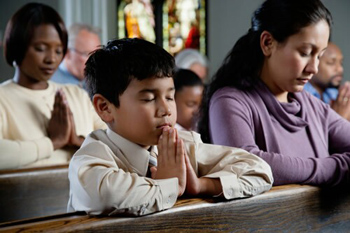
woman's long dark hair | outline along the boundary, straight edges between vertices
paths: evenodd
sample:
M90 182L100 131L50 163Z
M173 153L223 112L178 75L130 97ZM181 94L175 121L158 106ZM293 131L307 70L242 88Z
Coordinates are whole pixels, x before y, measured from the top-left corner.
M264 60L264 56L260 46L260 36L263 31L267 31L280 43L284 42L289 37L297 33L303 28L320 21L325 20L331 27L332 18L330 13L320 0L266 0L254 13L251 22L251 27L246 34L239 39L233 47L214 76L211 82L208 86L201 110L201 119L199 123L199 132L201 133L203 142L210 143L209 120L209 106L210 100L214 93L219 89L227 86L245 90L252 88L257 81Z

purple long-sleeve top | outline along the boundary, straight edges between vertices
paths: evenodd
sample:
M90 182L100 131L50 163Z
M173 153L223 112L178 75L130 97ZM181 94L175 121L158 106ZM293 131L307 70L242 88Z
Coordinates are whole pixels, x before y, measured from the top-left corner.
M253 89L245 91L230 87L222 88L215 92L210 102L209 111L209 124L211 140L215 144L225 145L242 148L261 157L270 164L275 180L274 185L290 184L295 183L317 185L336 185L345 182L349 183L350 165L350 123L341 117L326 104L306 92L289 93L289 103L280 103L263 83L259 82Z

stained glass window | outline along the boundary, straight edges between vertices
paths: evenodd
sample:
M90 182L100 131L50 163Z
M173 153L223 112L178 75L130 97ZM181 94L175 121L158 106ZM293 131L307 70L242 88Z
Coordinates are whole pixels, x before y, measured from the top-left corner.
M206 0L117 0L118 10L118 38L131 37L135 37L142 38L160 45L169 52L174 55L186 48L191 48L199 50L202 54L206 54Z
M166 0L163 6L163 47L168 50L172 55L176 54L180 51L185 48L191 48L196 49L206 55L206 23L205 0Z
M153 6L150 0L122 0L118 2L118 37L121 38L127 37L130 38L141 38L150 41L154 43L156 38L155 31L155 18L153 10Z

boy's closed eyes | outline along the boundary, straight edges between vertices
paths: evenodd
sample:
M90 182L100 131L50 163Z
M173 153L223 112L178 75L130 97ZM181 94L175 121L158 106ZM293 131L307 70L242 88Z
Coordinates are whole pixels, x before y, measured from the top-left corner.
M176 105L174 99L175 91L173 79L169 77L159 78L154 77L140 81L135 79L132 80L126 90L119 96L120 106L116 107L102 96L93 97L98 99L102 98L109 103L108 108L104 110L102 108L96 111L104 111L107 117L104 120L114 131L123 137L138 144L143 147L147 148L158 143L158 140L164 126L173 127L176 121Z
M158 96L163 93L159 93L159 90L155 89L144 89L139 92L141 102L142 101L149 102L154 101L158 98L162 98ZM170 87L166 93L164 94L166 94L165 98L169 101L174 101L175 92L175 88L174 87Z

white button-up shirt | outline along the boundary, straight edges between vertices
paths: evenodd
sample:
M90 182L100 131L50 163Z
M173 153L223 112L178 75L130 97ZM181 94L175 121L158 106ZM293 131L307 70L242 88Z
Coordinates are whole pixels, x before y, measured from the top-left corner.
M94 131L86 138L82 146L73 157L69 165L70 197L67 211L85 211L90 214L106 214L111 215L119 213L124 213L134 215L143 215L170 208L176 203L178 192L178 178L156 180L146 177L149 161L150 152L136 144L127 140L109 129ZM179 131L179 137L184 140L186 150L192 165L198 177L219 178L223 188L223 196L228 199L247 197L261 193L270 189L273 182L272 172L268 164L258 157L241 149L202 143L198 133L186 131ZM151 150L157 154L157 147L153 146Z

